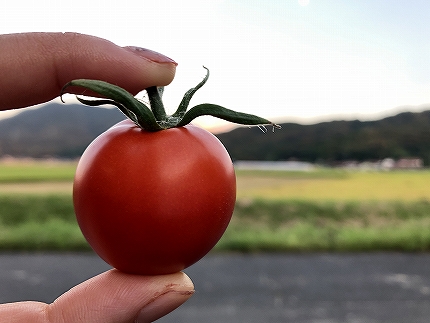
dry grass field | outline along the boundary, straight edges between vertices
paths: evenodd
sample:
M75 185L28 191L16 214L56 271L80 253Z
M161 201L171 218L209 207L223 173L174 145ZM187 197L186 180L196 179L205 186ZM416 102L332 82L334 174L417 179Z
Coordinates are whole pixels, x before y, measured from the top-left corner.
M72 181L68 181L60 182L55 181L53 182L33 182L27 183L23 182L17 183L0 183L0 195L64 195L72 195Z
M72 192L72 182L77 163L76 161L43 160L23 159L5 159L0 161L0 195L49 195L53 194L70 195Z
M306 173L250 171L237 172L238 199L243 199L296 200L323 201L388 201L392 200L403 201L430 200L430 170L414 171L368 172L330 170L320 170Z

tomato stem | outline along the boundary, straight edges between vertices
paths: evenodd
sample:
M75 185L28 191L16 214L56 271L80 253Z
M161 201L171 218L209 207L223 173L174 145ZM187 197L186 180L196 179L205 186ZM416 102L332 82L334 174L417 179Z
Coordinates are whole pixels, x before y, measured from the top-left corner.
M206 103L197 105L187 111L190 102L193 96L207 81L209 77L209 69L205 68L207 72L203 80L195 87L187 91L184 96L175 113L171 115L167 115L161 97L164 89L153 86L146 89L147 94L149 99L150 107L137 99L130 93L123 89L115 85L98 80L94 80L80 79L71 81L64 86L61 92L61 98L69 87L76 86L90 90L103 96L108 99L96 100L90 100L78 98L81 103L91 106L98 106L108 104L112 104L118 108L129 118L144 130L151 131L158 131L171 128L184 126L199 116L208 115L239 124L260 126L271 125L275 128L280 128L280 126L266 119L254 115L234 111L218 105Z
M209 69L204 66L202 67L205 68L207 72L205 77L204 78L196 87L192 88L186 92L177 109L173 116L183 118L189 105L191 99L198 89L199 89L206 83L208 79L210 74Z
M158 88L154 86L155 87L150 87L146 89L147 94L150 102L150 107L157 121L161 121L166 119L167 116L165 110Z

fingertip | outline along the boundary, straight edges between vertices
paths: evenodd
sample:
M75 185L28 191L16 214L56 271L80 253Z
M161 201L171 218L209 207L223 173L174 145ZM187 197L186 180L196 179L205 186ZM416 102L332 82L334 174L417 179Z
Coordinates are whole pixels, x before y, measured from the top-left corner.
M194 286L190 278L185 273L178 273L171 275L166 275L167 280L171 280L170 284L166 285L166 289L147 303L139 312L135 320L138 323L145 323L152 322L168 314L186 302L194 293Z
M131 46L121 47L107 40L92 36L74 33L62 35L63 39L63 43L69 44L67 49L62 49L68 53L56 60L57 72L57 80L61 80L61 86L74 79L93 79L100 80L120 86L131 93L135 94L150 86L164 86L170 84L175 76L177 63L172 59L160 53L147 49L135 46ZM54 36L62 37L58 34Z

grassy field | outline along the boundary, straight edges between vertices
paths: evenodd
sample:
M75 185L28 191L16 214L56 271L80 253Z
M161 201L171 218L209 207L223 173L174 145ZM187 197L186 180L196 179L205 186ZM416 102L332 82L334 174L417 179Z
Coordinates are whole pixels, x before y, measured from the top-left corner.
M31 196L19 195L15 196L11 195L0 195L0 250L89 250L89 247L81 233L76 221L74 214L71 196L61 195L35 195Z
M372 251L385 250L408 251L430 251L430 189L427 184L430 180L430 171L354 172L322 169L310 172L284 172L238 171L238 200L231 224L215 249L219 251L244 251L248 252L265 251ZM38 163L0 164L0 250L90 250L81 234L75 220L71 198L71 183L76 163Z
M430 171L426 170L415 171L367 172L324 169L311 172L275 172L253 171L237 171L238 183L238 198L277 200L289 199L315 201L386 201L390 200L403 201L414 201L424 199L430 200Z
M72 161L55 161L57 160L49 161L17 160L0 162L0 184L9 183L25 183L48 182L70 182L73 178L77 163Z

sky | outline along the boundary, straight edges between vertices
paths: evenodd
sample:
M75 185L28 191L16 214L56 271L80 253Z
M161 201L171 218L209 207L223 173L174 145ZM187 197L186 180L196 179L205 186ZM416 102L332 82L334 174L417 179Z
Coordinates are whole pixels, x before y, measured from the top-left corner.
M255 114L279 122L311 123L339 119L375 119L405 111L422 111L430 107L430 0L362 0L358 1L336 0L194 0L120 1L102 0L46 1L14 0L0 10L0 34L37 31L78 32L105 38L121 46L132 45L153 49L173 58L178 64L175 80L164 91L164 102L170 113L174 111L186 90L196 85L205 75L204 65L210 69L211 75L206 85L198 91L191 102L191 106L206 102L218 104L234 110ZM214 118L204 117L196 122L205 127L221 127L227 124Z

